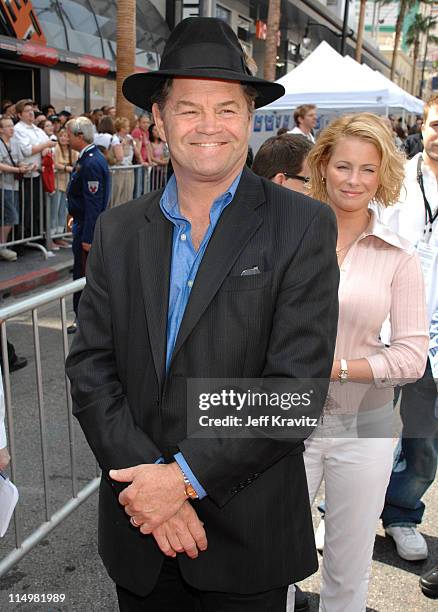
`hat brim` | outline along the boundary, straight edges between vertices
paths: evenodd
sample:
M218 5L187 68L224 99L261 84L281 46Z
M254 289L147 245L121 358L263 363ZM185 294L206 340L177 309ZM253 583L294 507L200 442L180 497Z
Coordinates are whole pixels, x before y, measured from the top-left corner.
M280 98L285 94L285 90L282 85L248 75L240 74L230 70L206 68L207 69L198 68L200 69L160 70L147 73L136 73L126 78L122 87L123 94L126 99L138 107L148 111L152 111L152 105L151 98L165 80L171 78L179 77L233 81L250 85L256 89L258 94L255 100L255 109L260 108Z

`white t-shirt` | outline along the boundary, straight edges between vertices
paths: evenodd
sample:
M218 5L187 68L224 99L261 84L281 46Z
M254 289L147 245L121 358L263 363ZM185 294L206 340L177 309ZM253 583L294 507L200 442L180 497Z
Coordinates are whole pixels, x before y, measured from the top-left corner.
M108 150L113 145L121 144L118 136L114 134L114 135L107 133L97 133L94 137L94 144L97 146L101 146Z
M40 171L41 167L41 153L32 154L32 146L47 142L50 139L44 131L33 124L29 125L22 121L19 121L14 128L14 136L18 142L26 164L31 164L36 163ZM39 176L39 171L32 172L33 177Z
M304 136L306 138L313 144L315 143L315 139L313 135L309 132L308 134L304 132L297 126L292 129L293 130L288 131L288 134L296 134Z
M124 156L122 161L120 165L127 166L132 165L133 161L134 149L134 139L129 133L125 138L123 143L121 143L123 147Z

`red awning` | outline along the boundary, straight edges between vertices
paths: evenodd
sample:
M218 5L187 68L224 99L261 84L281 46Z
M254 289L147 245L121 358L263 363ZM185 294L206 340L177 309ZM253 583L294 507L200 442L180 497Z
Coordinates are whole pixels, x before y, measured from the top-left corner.
M109 62L107 60L87 55L83 55L78 57L78 65L81 71L87 73L99 76L106 76L109 72L111 67Z
M21 60L48 66L52 66L57 64L59 60L58 51L55 49L42 44L31 42L25 42L18 51Z

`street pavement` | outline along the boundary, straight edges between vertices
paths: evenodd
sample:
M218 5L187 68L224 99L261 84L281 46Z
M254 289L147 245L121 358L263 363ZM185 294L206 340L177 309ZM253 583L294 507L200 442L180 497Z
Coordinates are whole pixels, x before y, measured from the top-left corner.
M48 285L69 277L70 271L73 264L72 248L49 252L50 256L46 260L38 247L28 247L21 247L18 259L14 262L7 262L0 259L0 299L5 299L12 296L16 297L22 294L27 293L37 288L41 291Z
M114 588L98 556L97 549L97 494L93 495L46 537L0 580L0 611L53 612L57 611L100 612L116 612L117 608ZM29 366L11 375L17 456L17 482L20 492L20 512L23 519L25 537L44 521L43 475L42 470L31 318L23 315L8 323L8 337L13 340L18 354L28 357ZM438 562L438 486L436 482L425 497L427 509L421 529L428 542L430 554L428 561L416 563L405 562L398 557L392 540L386 537L378 525L367 611L372 612L430 612L438 610L438 601L426 599L421 593L418 584L419 576ZM48 434L48 473L51 513L60 508L71 496L65 381L64 377L59 304L41 308L39 313L44 389L44 416ZM96 465L82 433L75 422L75 437L78 451L77 460L80 488L96 475ZM311 596L311 612L318 611L320 571L299 585ZM40 604L14 601L19 597L45 593L65 595L64 603ZM8 533L0 542L0 560L14 547L12 523ZM70 299L68 305L69 320L73 318ZM319 521L315 505L314 512L315 526Z

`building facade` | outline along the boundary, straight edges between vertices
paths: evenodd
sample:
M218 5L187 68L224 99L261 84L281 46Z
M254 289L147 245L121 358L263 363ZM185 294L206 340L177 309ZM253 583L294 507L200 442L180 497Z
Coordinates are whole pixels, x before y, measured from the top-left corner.
M37 100L41 106L50 102L58 111L64 109L76 114L107 104L115 105L116 36L117 0L35 0L24 2L12 2L0 0L0 93L1 103L9 99L14 101L27 97ZM136 65L139 70L148 70L157 68L161 53L170 31L165 19L165 1L152 2L143 0L137 3L137 36Z
M32 0L13 2L0 0L0 103L25 97L35 99L41 106L50 102L59 110L65 109L77 114L106 104L115 105L116 36L117 0ZM253 57L258 67L258 75L263 76L267 17L270 0L137 0L137 47L136 64L138 70L153 70L158 66L162 50L172 28L182 19L189 16L215 16L224 20L234 29L247 53ZM355 0L282 0L280 25L278 33L277 78L289 72L323 40L340 51L346 3L350 14L346 23L345 53L354 56L356 21ZM371 36L364 41L362 61L388 75L390 62L379 51L377 43Z
M414 82L412 82L413 70L413 49L407 45L406 37L409 27L413 22L417 13L425 17L437 18L438 12L438 5L417 2L407 13L403 24L401 38L395 66L395 82L408 91L417 96L421 91L423 97L432 91L432 78L436 73L437 45L429 42L425 33L419 36L419 55L415 71ZM391 62L394 50L396 21L399 13L399 0L387 4L373 3L367 3L366 11L365 34L378 45L383 55ZM429 31L430 35L436 34L437 27L433 31Z

